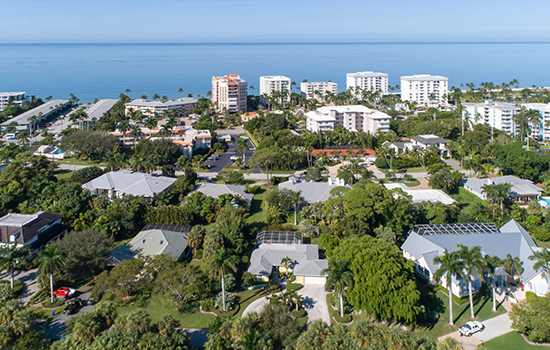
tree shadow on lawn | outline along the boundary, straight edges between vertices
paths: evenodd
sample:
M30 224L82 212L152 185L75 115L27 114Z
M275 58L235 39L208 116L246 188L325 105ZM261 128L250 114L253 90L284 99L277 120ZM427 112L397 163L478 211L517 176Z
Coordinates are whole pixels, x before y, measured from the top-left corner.
M416 276L418 290L420 291L420 295L419 304L425 308L424 316L419 320L423 323L427 330L433 329L435 325L439 322L441 315L446 311L446 307L443 301L438 297L437 292L432 285L431 285L422 277L415 274Z
M482 289L473 295L474 314L477 320L479 314L488 302L492 302L492 297L489 295L488 297L486 290ZM453 321L456 323L465 313L470 311L470 304L468 299L466 303L460 307L464 309L457 315ZM501 303L496 303L497 311L501 307Z

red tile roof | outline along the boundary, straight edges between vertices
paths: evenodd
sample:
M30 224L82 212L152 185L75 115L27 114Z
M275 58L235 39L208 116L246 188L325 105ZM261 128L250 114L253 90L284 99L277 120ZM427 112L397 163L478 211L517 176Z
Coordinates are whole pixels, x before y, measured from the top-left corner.
M374 156L376 151L369 149L320 149L316 149L312 151L312 156L316 156L324 152L329 156L333 156L336 154L335 153L339 152L344 155L349 154L348 151L350 151L354 153L352 154L359 155Z

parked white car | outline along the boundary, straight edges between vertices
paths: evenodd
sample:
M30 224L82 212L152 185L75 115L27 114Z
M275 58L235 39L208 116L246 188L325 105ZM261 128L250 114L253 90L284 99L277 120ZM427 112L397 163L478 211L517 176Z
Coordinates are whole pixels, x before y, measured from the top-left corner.
M468 321L464 326L460 327L458 331L461 337L462 336L468 336L468 337L474 334L483 330L484 329L484 325L480 322L476 321Z

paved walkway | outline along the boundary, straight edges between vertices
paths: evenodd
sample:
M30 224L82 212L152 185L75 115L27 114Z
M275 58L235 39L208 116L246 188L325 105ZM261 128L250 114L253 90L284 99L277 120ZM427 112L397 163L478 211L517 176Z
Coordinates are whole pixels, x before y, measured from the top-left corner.
M469 172L460 167L460 162L457 161L453 159L443 159L443 162L450 166L455 170L459 171L465 174Z
M422 178L416 178L419 182L420 180L420 185L413 187L407 186L411 189L418 190L427 189L431 189L431 188L428 183L428 182L425 178L421 177Z
M242 317L243 317L247 314L253 312L260 313L266 304L270 303L269 302L266 298L265 296L254 301L250 304L247 307L243 312Z

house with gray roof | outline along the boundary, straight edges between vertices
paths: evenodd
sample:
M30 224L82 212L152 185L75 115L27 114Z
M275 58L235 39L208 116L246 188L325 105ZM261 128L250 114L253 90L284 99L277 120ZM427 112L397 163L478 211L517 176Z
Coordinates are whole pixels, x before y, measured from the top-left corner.
M540 250L525 229L513 219L499 229L493 224L455 224L433 225L415 225L411 230L408 237L402 246L404 257L414 262L416 271L425 277L433 284L440 283L446 285L445 276L443 281L437 281L432 277L440 266L434 262L434 257L441 256L445 251L452 252L458 250L457 243L463 244L468 247L480 246L482 255L497 256L501 259L505 259L509 253L513 257L519 257L523 271L516 272L527 291L531 291L541 296L546 294L550 290L547 281L546 271L533 269L534 262L528 259L533 253ZM452 277L452 292L459 297L468 294L468 280ZM496 285L506 285L510 276L502 267L496 270ZM474 271L472 285L475 292L481 287L483 278Z
M182 260L187 252L188 245L187 240L187 235L192 226L184 225L169 225L149 224L142 229L128 244L115 247L112 251L108 262L109 266L114 266L122 261L132 259L141 256L145 258L163 254L167 254L173 256L174 260L178 262Z
M419 190L411 189L403 183L384 183L383 186L390 190L399 189L406 193L408 195L412 197L412 204L427 202L435 203L438 202L448 205L455 203L455 200L444 192L440 190L430 189L423 189Z
M313 244L302 244L301 239L297 239L296 235L301 233L293 232L264 231L258 234L258 238L256 244L256 248L252 253L249 267L247 271L263 281L268 281L270 276L276 275L280 272L286 272L286 268L282 265L282 260L289 257L292 261L290 268L292 272L296 277L296 282L303 284L324 284L326 280L326 276L321 272L328 267L328 261L323 259L319 259L318 246ZM264 240L260 239L262 237L266 238ZM274 236L278 237L276 240Z
M33 214L21 214L9 213L0 218L0 247L9 247L15 244L19 247L28 246L32 252L41 250L41 248L50 242L60 238L67 230L67 226L62 224L62 220L63 216L59 214L44 211L40 211Z
M194 190L189 193L200 192L207 196L214 198L217 198L221 195L227 194L231 194L235 196L239 196L246 200L250 204L254 195L250 193L245 192L245 186L239 185L221 184L217 184L208 182L204 182L198 184Z
M425 149L431 146L439 150L441 156L447 155L448 151L446 148L448 141L438 136L431 134L427 135L419 135L411 138L410 142L412 143L412 147L420 147Z
M337 178L335 179L329 178L327 182L323 182L305 181L305 179L292 176L286 181L279 184L279 189L286 189L301 193L301 195L307 203L312 203L323 202L332 196L330 192L333 189L337 187L345 187L352 189L353 187L341 179Z
M486 201L486 195L483 190L483 186L488 185L494 185L504 183L508 183L512 185L509 198L513 201L520 204L525 204L533 200L538 200L543 189L534 185L532 181L520 179L514 176L500 176L502 177L488 178L469 178L461 180L461 185L467 190L482 199Z
M126 170L119 170L106 173L82 185L83 189L89 189L92 195L101 195L109 198L122 197L126 195L142 196L146 198L153 198L155 194L161 193L175 182L177 178L174 178Z

